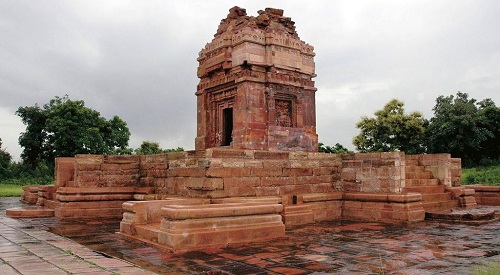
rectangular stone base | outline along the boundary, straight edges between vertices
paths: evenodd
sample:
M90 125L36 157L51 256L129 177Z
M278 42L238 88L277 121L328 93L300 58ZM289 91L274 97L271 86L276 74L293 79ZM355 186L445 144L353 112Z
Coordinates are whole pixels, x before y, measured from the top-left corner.
M401 194L385 194L363 193L345 193L342 209L342 218L346 220L351 220L388 223L395 224L404 224L422 221L425 219L425 212L421 202L421 194L417 193Z
M474 196L477 204L481 205L500 206L500 186L496 186L476 185L468 185L467 188L470 188L475 190Z
M175 251L182 251L216 247L223 247L231 243L236 243L262 241L285 237L285 226L279 213L283 210L283 205L276 203L263 203L249 202L233 203L205 204L203 199L171 199L173 200L130 202L124 204L124 217L120 225L120 231L122 235L157 245L164 249Z

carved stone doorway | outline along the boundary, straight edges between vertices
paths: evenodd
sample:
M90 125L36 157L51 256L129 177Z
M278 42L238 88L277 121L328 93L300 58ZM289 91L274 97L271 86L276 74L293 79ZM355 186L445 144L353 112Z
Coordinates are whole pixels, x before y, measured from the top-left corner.
M222 116L223 116L222 135L222 139L221 146L228 146L230 145L232 141L233 123L233 108L224 108Z

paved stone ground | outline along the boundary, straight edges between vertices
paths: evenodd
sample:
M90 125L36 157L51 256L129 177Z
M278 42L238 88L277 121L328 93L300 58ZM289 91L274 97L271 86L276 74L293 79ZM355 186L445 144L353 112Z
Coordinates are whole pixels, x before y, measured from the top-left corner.
M199 251L176 254L160 251L136 241L126 239L114 233L119 229L118 220L61 221L53 218L13 220L5 217L4 211L0 216L0 230L1 240L0 257L9 264L0 266L0 274L8 274L23 263L29 271L43 264L51 274L67 272L81 273L88 272L141 274L132 263L153 272L167 274L321 274L329 273L348 274L470 274L476 265L482 263L500 262L500 222L476 226L430 222L425 222L405 227L390 226L374 223L349 223L331 222L302 227L287 231L288 238L271 242L236 245L224 249ZM20 205L16 198L0 198L0 209ZM67 236L70 240L45 231ZM127 262L119 261L106 255L123 259ZM20 257L16 263L11 258ZM41 252L50 250L46 256Z
M147 271L129 262L97 252L67 238L46 231L41 228L32 226L29 221L12 219L5 216L5 209L19 204L19 198L0 198L0 209L2 210L0 216L0 274L4 275L17 274L49 274L53 275L62 274L154 274L153 272Z

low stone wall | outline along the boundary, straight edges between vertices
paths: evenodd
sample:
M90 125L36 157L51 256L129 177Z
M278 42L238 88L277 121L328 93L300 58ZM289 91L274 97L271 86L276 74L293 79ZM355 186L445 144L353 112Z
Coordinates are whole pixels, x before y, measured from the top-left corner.
M483 205L500 206L500 186L477 185L468 185L465 187L476 190L475 191L474 196L478 205Z
M142 186L139 180L139 166L140 160L139 156L131 156L127 155L122 156L94 155L77 155L75 158L75 167L74 182L68 181L61 183L61 186L88 187L140 187ZM57 174L62 173L59 170Z
M425 211L421 203L422 197L420 193L398 194L364 193L352 193L348 192L343 194L342 209L342 219L347 220L369 221L389 223L404 224L425 220Z

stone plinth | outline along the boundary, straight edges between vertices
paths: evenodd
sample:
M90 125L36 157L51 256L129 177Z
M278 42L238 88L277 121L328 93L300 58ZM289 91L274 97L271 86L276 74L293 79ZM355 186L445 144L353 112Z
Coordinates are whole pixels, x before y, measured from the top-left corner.
M420 193L398 194L364 193L351 193L349 192L344 194L342 205L342 219L349 220L383 222L385 223L406 224L425 220L425 211L421 203L422 197Z
M164 249L176 251L182 251L225 246L231 243L235 243L270 240L285 237L285 227L279 214L283 209L282 204L272 203L234 203L206 204L206 200L199 199L195 200L191 199L185 200L176 198L170 200L131 202L124 204L124 217L120 225L120 233L126 236L150 243Z
M473 195L474 196L477 203L477 204L481 205L500 206L500 186L477 185L467 185L466 188L469 188L474 190L475 191Z
M228 204L217 204L197 206L187 206L175 205L163 207L162 212L163 217L160 228L158 240L159 244L167 246L175 250L197 249L203 247L216 247L225 246L231 243L237 243L269 240L285 236L285 227L279 214L283 210L283 206L279 204L226 203Z
M117 218L122 217L122 204L127 201L133 200L133 195L140 193L146 193L150 192L151 188L126 187L117 188L101 188L97 187L89 188L61 187L57 189L56 201L45 201L45 206L54 209L56 217L64 219L85 218Z

